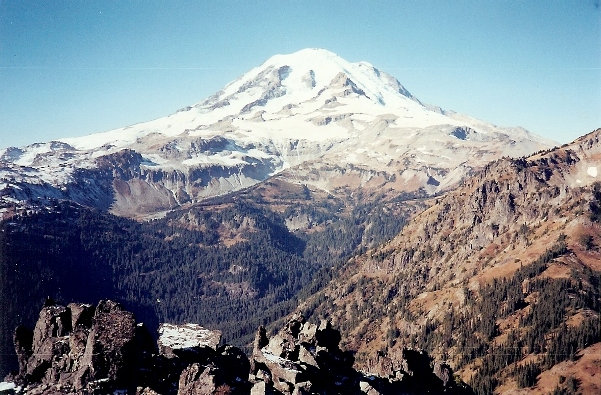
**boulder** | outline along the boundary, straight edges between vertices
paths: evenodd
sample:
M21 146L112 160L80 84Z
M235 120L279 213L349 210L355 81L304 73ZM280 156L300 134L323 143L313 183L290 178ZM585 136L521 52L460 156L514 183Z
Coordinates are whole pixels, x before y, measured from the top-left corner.
M218 385L215 375L215 370L210 367L204 367L197 363L194 363L186 368L181 374L179 381L178 391L178 395L209 395L215 393Z
M183 353L192 350L198 350L202 348L207 348L216 350L221 340L221 332L217 330L212 330L204 328L197 324L182 324L178 325L174 324L164 323L159 326L159 333L158 346L160 354L170 357L174 357L178 352Z

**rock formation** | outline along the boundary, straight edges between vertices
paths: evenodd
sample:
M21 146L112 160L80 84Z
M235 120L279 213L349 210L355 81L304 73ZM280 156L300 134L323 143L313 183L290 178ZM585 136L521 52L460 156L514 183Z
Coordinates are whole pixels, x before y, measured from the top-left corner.
M247 392L248 359L241 350L228 346L218 346L221 333L192 325L164 325L173 334L185 334L196 329L195 334L202 334L205 342L200 342L194 336L184 337L171 336L168 342L164 337L160 351L143 324L137 324L133 315L114 301L100 301L97 306L85 304L72 303L65 307L47 303L43 308L33 331L21 326L15 330L14 341L19 364L19 372L6 378L16 384L29 394L56 393L82 393L91 394L122 393L199 394Z
M427 353L404 349L403 362L398 369L393 368L391 363L385 364L390 360L384 355L378 355L379 365L387 368L368 373L358 371L353 367L354 357L350 351L342 351L339 347L341 336L340 332L332 327L329 321L324 320L318 325L306 322L302 316L296 315L285 325L284 329L269 339L263 328L259 329L254 343L249 380L253 384L251 394L275 393L292 394L304 394L317 393L321 394L340 393L348 394L359 393L375 394L394 393L460 393L469 391L455 383L452 370L446 364L434 363Z
M353 367L354 359L353 353L339 349L340 332L332 327L329 321L323 321L318 325L306 322L302 316L293 316L280 332L269 338L264 327L258 328L251 360L238 348L227 345L219 345L221 333L203 328L195 324L162 324L157 348L143 324L137 324L132 314L113 301L102 301L96 306L74 303L64 306L47 303L42 309L34 331L19 326L15 331L14 340L19 363L19 372L6 378L16 385L5 391L31 394L62 393L104 394L111 393L146 394L266 394L330 394L334 393L355 394L414 393L433 392L460 393L466 390L455 383L453 373L447 365L432 362L428 355L419 351L405 350L402 367L396 369L385 355L378 355L374 373L359 372Z

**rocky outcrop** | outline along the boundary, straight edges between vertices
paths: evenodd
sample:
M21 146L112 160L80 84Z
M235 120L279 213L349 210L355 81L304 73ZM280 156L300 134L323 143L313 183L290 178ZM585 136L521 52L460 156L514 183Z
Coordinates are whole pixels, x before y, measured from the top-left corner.
M248 392L247 376L249 369L249 360L242 351L230 346L219 346L221 333L193 325L163 325L172 336L163 339L161 351L157 347L143 324L137 324L133 315L116 302L108 300L99 302L97 306L75 303L64 306L48 303L43 308L33 331L21 326L15 330L14 341L19 364L19 372L8 376L7 381L14 382L28 394L67 393L104 394L108 393L173 394L177 393L188 394L235 393Z
M19 362L19 372L7 378L13 392L23 391L29 394L64 393L104 394L108 393L197 395L202 394L307 394L311 393L326 394L336 393L353 394L417 393L432 392L461 393L464 389L456 385L452 370L445 364L435 363L423 352L405 350L402 364L396 367L386 355L377 355L372 373L359 372L353 367L354 357L352 352L341 350L339 346L341 335L328 321L322 321L319 325L306 322L302 316L294 316L280 332L268 338L265 328L259 328L256 336L251 360L238 348L227 345L219 345L221 333L203 328L195 324L162 324L157 349L143 324L137 324L132 314L113 301L102 301L96 306L74 303L64 306L49 303L43 308L33 331L19 326L15 332L14 339Z
M117 303L110 301L102 301L96 306L72 303L67 306L46 305L41 311L33 333L22 327L17 328L14 335L15 347L19 363L19 372L13 379L20 384L30 386L29 393L53 391L62 392L74 391L79 392L102 392L110 388L126 388L135 373L131 370L136 363L137 354L142 352L137 341L139 327L136 323L132 313L126 311Z
M399 367L395 367L386 355L378 355L374 372L367 373L358 371L353 367L354 359L353 353L339 349L341 333L332 327L329 321L324 320L318 325L306 322L302 316L297 315L291 319L281 331L270 338L267 337L264 328L260 328L255 338L249 379L252 384L251 394L275 393L292 394L327 393L343 393L347 394L360 393L374 394L395 393L455 393L470 392L455 383L452 370L446 364L436 363L425 353L412 350L404 350L404 357Z
M175 356L177 352L183 352L181 350L202 348L206 347L211 349L216 350L221 341L221 332L219 331L206 329L196 324L188 324L178 325L165 323L160 325L159 330L159 334L158 345L160 353L170 357Z

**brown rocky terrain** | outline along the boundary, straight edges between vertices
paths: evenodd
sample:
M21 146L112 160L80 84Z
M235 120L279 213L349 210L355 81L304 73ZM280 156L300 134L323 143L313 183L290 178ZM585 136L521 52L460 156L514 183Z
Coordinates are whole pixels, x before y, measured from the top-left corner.
M557 384L546 379L548 372L565 359L577 360L576 353L599 342L599 274L601 268L600 227L601 187L598 170L601 165L601 128L565 146L520 159L504 159L494 162L444 196L432 199L432 206L412 219L395 239L350 260L341 276L299 308L308 316L327 317L342 328L342 345L357 351L357 367L369 367L373 362L368 356L382 350L391 356L393 366L397 366L401 350L407 347L424 348L443 359L479 392L508 391L522 387L533 391L552 392ZM601 373L598 363L596 368L574 374L584 384L596 381L587 379ZM600 389L601 385L586 388Z

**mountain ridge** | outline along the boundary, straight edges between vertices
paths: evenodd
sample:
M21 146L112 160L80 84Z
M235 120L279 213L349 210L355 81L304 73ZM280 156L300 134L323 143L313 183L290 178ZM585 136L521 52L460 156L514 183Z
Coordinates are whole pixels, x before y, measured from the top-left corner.
M577 360L576 351L586 354L599 345L599 275L601 271L598 231L601 208L601 187L596 170L601 162L601 128L568 144L519 159L504 158L493 162L445 195L431 199L431 206L411 219L397 236L379 246L351 259L336 278L320 292L301 304L298 310L307 316L326 317L342 327L344 345L364 356L359 364L370 366L369 356L378 350L385 350L392 359L398 347L417 347L446 360L477 393L489 393L502 384L504 392L524 387L547 393L562 385L558 378L550 379L550 369L566 360ZM585 392L598 390L590 378L593 373L576 370L570 373L587 385ZM525 365L537 373L525 380ZM538 387L536 377L542 373L544 378Z

